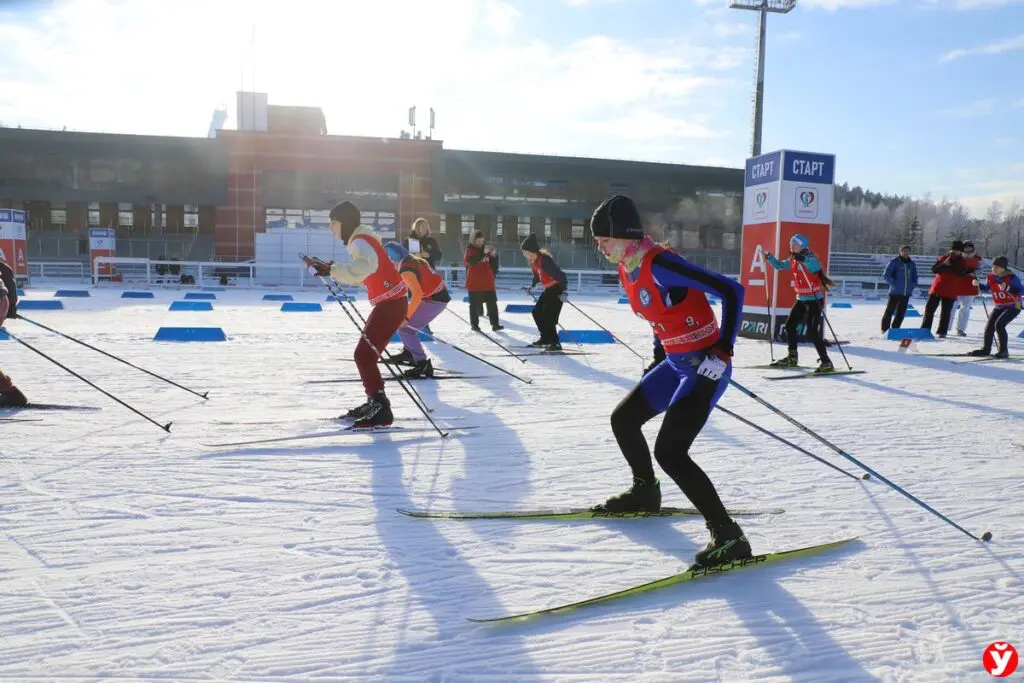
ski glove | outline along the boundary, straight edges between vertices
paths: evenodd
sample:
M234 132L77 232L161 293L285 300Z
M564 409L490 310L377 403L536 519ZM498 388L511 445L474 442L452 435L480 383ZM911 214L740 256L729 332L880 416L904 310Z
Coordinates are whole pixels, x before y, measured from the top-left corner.
M568 301L568 296L567 292L561 292L558 297L559 301L564 302Z
M726 364L724 360L714 355L708 355L699 366L697 371L698 375L709 379L716 382L721 379L726 369Z
M325 262L315 257L306 257L304 260L307 265L314 274L324 277L329 276L333 265L333 261L329 262Z

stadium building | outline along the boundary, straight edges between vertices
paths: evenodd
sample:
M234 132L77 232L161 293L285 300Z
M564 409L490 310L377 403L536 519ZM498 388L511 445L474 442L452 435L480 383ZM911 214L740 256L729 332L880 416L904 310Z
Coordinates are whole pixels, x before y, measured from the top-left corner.
M198 261L243 261L255 258L258 234L327 224L327 210L337 201L351 199L384 237L404 236L414 216L427 216L444 250L444 263L461 262L462 248L471 233L480 228L498 246L507 265L522 265L517 242L530 231L538 235L565 268L604 267L583 228L594 207L611 192L632 195L660 235L699 263L732 273L738 268L743 169L445 149L441 141L403 133L394 139L330 135L320 108L270 105L264 93L238 93L237 130L222 129L227 112L217 111L206 138L163 137L1 128L0 138L0 207L26 210L29 261L88 261L88 228L115 228L117 256Z

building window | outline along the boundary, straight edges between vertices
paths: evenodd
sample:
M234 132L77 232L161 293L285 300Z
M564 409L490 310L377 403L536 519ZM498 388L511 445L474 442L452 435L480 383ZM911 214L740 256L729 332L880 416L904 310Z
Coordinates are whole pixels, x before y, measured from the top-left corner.
M552 219L546 217L544 220L544 237L550 240L552 236Z
M88 225L92 227L93 226L100 226L100 212L98 209L94 210L90 208L88 211Z
M67 214L65 209L51 209L50 214L50 221L53 226L65 227L67 221Z
M580 220L574 220L572 226L572 239L584 239L584 223Z
M529 217L519 217L518 222L518 234L521 238L531 234L531 225Z
M446 219L445 215L441 215L439 219L439 233L445 236L447 232L446 227Z
M133 226L134 216L133 211L127 211L121 210L118 214L118 223L119 227L127 227L129 228Z

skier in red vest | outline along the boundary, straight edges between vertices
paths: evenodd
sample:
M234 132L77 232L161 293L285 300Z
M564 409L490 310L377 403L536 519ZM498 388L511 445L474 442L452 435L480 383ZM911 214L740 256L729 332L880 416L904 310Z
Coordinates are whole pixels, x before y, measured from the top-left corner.
M1007 325L1019 315L1022 309L1022 281L1008 267L1008 260L1004 255L993 259L992 270L988 277L988 285L992 295L993 309L984 332L983 348L969 352L973 356L990 356L994 338L998 335L999 351L995 354L996 358L1009 358Z
M641 427L661 412L664 418L654 446L654 456L663 471L670 476L705 519L712 540L696 555L695 564L710 567L751 557L751 548L741 528L730 516L710 479L690 456L690 448L729 383L734 343L738 332L744 296L743 286L727 277L695 266L671 249L656 244L645 232L637 208L630 198L616 194L598 206L589 223L599 250L619 268L619 278L633 311L653 327L655 359L639 383L618 405L611 416L612 431L634 475L632 488L595 508L610 512L659 511L661 506L660 484L654 473L650 450ZM721 328L707 299L708 293L723 301Z
M419 332L425 330L430 323L445 310L451 298L442 275L436 272L426 259L409 253L408 249L398 242L390 242L384 247L391 260L395 263L411 294L405 321L398 331L404 347L401 353L391 357L391 362L412 364L412 368L403 374L407 377L414 379L434 377L433 367L419 339Z
M555 262L549 251L541 248L535 234L531 234L521 242L521 249L534 274L533 280L527 291L531 291L539 283L543 290L533 309L532 314L540 334L540 338L527 346L552 351L562 351L557 327L562 305L567 299L567 277Z
M330 213L331 229L335 236L346 244L352 261L342 264L328 263L315 258L307 258L306 262L319 276L329 275L344 283L365 285L372 308L354 351L354 358L368 399L365 403L349 411L342 418L355 420L353 427L359 429L391 426L393 419L390 402L385 393L383 380L378 365L378 360L392 337L406 319L408 287L389 257L377 235L369 228L361 225L361 213L353 203L346 201L334 206Z
M0 259L0 328L7 318L17 318L17 285L14 273L10 266ZM0 407L21 407L27 405L28 401L24 395L13 383L12 379L0 369Z
M792 274L792 285L797 297L785 324L789 355L771 364L776 367L798 367L798 326L803 323L806 336L811 339L819 356L819 364L814 373L826 373L835 371L827 352L827 346L824 336L824 298L826 289L832 285L832 281L822 272L820 261L810 249L808 237L797 233L790 240L791 255L782 261L767 252L766 261L778 270L790 270Z

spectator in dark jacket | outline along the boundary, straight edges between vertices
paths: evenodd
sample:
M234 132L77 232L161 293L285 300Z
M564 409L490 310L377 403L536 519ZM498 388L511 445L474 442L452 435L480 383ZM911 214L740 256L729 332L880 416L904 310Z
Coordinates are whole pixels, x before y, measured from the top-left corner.
M489 319L494 332L503 329L499 322L495 277L499 268L498 254L492 245L485 245L485 237L483 231L477 230L465 252L464 261L466 268L466 289L468 290L471 326L474 331L479 331L479 318L486 304Z
M442 251L437 241L431 234L429 222L424 217L418 217L413 222L410 232L410 237L404 242L404 246L414 255L426 260L434 270L439 270L442 255ZM412 248L411 240L416 240L419 246L418 250Z
M883 333L887 332L891 327L900 328L902 323L911 297L918 284L918 276L916 264L911 258L911 249L910 245L903 245L900 250L898 256L892 259L886 267L883 277L884 281L889 285L889 298L881 322L881 328Z
M932 267L932 271L936 276L931 286L921 327L931 330L935 312L941 305L941 314L936 336L940 338L946 338L950 322L952 309L959 292L958 284L959 278L966 274L967 270L963 253L964 245L961 240L954 240L949 252L937 258L936 262Z

